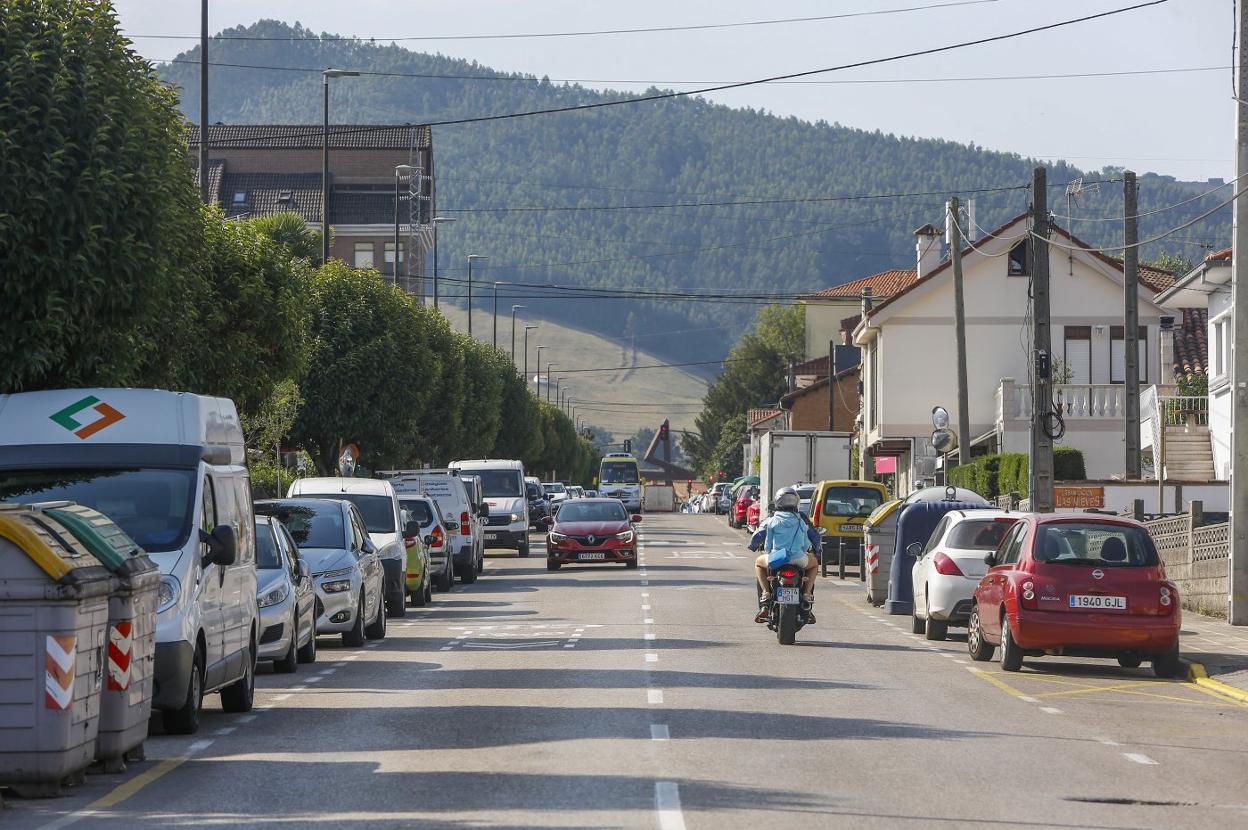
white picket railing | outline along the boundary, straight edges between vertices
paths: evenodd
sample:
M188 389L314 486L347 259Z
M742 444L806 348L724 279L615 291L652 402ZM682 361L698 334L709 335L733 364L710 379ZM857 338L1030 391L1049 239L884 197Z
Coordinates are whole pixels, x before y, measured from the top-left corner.
M1087 419L1110 420L1125 418L1125 386L1114 384L1060 384L1053 387L1053 404L1059 408L1064 419ZM1032 413L1030 391L1028 387L1015 383L1011 378L1003 379L997 391L997 409L998 423L1007 420L1030 419Z

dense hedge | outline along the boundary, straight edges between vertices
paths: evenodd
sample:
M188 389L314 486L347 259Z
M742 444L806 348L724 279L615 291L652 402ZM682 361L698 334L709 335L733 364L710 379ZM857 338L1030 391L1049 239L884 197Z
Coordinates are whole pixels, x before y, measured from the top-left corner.
M1029 459L1027 454L1019 453L978 456L969 463L953 468L948 473L949 482L956 486L973 490L991 500L1001 495L1015 492L1025 499L1028 495ZM1078 481L1087 477L1082 451L1072 447L1059 446L1054 448L1055 481Z

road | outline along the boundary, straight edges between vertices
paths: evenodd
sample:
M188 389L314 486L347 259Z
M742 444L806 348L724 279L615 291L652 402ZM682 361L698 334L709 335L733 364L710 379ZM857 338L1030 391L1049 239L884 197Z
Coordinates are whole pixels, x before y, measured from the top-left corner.
M942 827L1200 828L1248 826L1248 708L1184 684L1101 661L1029 660L1024 672L1006 675L994 664L970 664L962 638L933 644L909 633L909 621L867 606L857 581L821 580L818 596L819 623L800 632L798 646L781 648L764 626L752 624L751 560L742 535L707 515L646 516L643 567L638 570L598 566L546 572L542 558L490 557L485 578L391 624L387 640L352 650L324 638L318 662L294 675L261 674L254 713L226 716L212 697L199 736L148 738L148 759L122 775L93 776L62 800L10 802L0 821L5 828L266 826L535 828Z

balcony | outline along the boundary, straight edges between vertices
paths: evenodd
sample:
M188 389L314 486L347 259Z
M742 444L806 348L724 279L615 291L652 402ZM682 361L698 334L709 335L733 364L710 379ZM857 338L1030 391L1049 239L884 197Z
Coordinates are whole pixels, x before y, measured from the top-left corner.
M1122 421L1125 416L1125 387L1119 384L1059 384L1053 386L1053 400L1065 421L1082 420ZM1031 393L1029 386L1015 382L1013 378L1003 378L997 391L997 425L999 433L1006 422L1021 420L1029 422L1032 416Z

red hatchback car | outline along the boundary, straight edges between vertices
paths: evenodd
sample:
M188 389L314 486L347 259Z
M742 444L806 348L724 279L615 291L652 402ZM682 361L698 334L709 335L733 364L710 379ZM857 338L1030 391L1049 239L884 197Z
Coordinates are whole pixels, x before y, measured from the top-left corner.
M619 499L600 498L596 499L576 499L562 503L554 518L543 519L548 528L547 541L547 571L556 571L564 564L605 563L624 563L629 569L637 567L637 545L635 525L643 520L640 515L629 515Z
M1148 659L1158 677L1176 677L1180 672L1178 641L1181 618L1178 590L1165 576L1164 568L1145 526L1131 520L1083 514L1049 514L1023 517L1005 536L996 552L984 557L990 568L976 588L968 628L968 648L974 661L990 661L997 647L1001 647L1001 666L1006 671L1019 671L1024 657L1048 655L1117 658L1121 666L1135 668Z
M744 487L734 502L729 515L729 526L735 528L741 528L746 526L750 507L756 503L759 495L758 487Z

